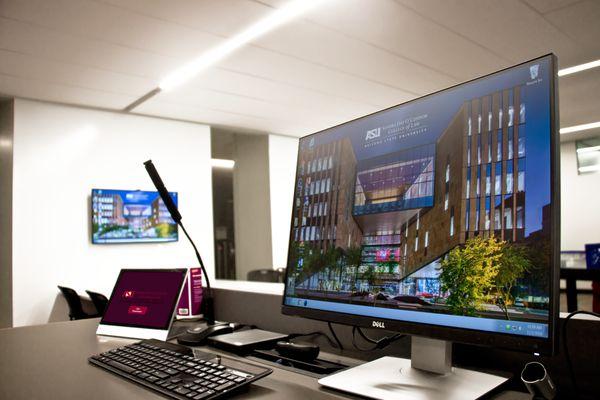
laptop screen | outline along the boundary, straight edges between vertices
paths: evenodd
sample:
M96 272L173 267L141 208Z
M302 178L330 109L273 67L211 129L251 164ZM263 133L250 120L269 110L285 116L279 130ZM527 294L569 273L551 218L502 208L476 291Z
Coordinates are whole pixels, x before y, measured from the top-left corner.
M124 269L120 272L105 313L100 324L157 329L168 329L183 285L187 270L183 269L153 270L134 270Z

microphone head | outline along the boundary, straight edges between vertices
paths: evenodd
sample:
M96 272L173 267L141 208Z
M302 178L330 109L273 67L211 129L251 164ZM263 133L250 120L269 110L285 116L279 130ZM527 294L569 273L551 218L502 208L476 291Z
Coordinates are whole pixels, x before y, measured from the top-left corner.
M147 160L144 165L149 175L161 198L172 218L178 225L182 218L182 217L177 208L163 182L154 165L151 160Z

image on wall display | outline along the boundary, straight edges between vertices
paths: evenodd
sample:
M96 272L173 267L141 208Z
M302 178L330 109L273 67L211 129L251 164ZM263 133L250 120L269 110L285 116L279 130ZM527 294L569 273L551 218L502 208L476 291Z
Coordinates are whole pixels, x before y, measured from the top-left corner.
M102 189L93 189L91 197L92 201L92 244L151 242L169 242L178 240L178 233L177 224L173 220L158 193L153 191L137 191ZM177 192L169 192L176 205L178 204L178 197Z

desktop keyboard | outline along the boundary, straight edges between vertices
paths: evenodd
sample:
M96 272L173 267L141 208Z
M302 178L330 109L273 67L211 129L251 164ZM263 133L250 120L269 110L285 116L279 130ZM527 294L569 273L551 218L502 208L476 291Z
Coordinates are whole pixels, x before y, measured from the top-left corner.
M220 399L241 388L271 373L271 369L224 357L209 353L199 352L195 354L190 348L183 346L152 339L125 346L92 356L87 360L92 364L110 371L134 382L172 398L181 400Z

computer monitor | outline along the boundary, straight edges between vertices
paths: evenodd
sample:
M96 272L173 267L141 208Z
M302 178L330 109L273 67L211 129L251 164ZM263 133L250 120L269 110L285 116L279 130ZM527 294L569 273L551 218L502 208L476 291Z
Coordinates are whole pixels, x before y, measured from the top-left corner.
M550 355L555 349L558 306L559 226L559 142L557 126L556 57L550 54L316 133L300 139L282 313L363 327L373 327L436 339L491 346Z

